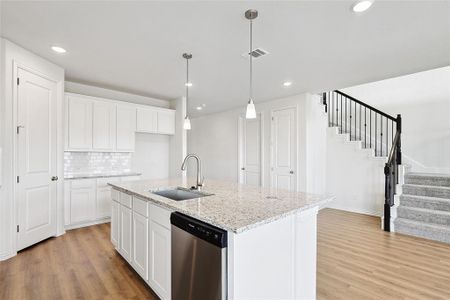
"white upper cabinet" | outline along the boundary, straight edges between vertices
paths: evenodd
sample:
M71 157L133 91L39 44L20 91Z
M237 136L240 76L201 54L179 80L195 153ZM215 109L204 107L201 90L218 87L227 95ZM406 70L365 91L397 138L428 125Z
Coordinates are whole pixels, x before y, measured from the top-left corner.
M157 114L157 117L158 133L165 134L174 134L175 132L175 111L173 110L159 110Z
M66 141L65 150L71 151L126 152L134 152L135 144L135 132L167 134L175 134L175 110L134 104L111 100L68 93L66 95Z
M67 148L73 150L90 150L92 147L92 117L93 105L92 100L81 97L70 95L66 97L66 109L67 143Z
M137 131L139 132L143 132L156 133L158 130L158 123L157 121L158 115L156 110L151 108L144 108L140 107L138 108L137 109Z
M140 132L152 133L167 134L175 134L175 110L148 107L137 107L137 131Z
M93 101L93 149L101 151L114 151L116 144L116 104L111 102L103 101Z
M136 109L134 106L126 105L122 105L118 104L117 107L117 131L116 150L119 151L131 152L134 151L135 143L136 119Z

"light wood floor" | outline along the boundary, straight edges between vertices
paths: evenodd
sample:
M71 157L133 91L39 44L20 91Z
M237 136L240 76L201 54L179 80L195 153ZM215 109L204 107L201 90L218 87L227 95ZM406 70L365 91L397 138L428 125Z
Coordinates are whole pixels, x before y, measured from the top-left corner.
M385 233L379 229L379 219L373 217L334 210L326 209L319 212L317 293L319 299L450 299L450 245L425 240L402 235ZM109 225L104 224L70 231L64 236L50 239L21 252L15 257L0 264L0 299L156 299L155 295L131 268L125 263L115 251L109 241Z

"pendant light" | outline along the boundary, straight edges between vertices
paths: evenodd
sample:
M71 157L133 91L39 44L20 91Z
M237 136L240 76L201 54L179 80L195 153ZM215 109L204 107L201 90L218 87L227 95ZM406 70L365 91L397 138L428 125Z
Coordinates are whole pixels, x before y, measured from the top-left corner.
M184 53L182 57L186 59L186 80L185 84L186 90L186 113L184 121L183 128L186 130L190 130L191 128L191 123L188 115L189 111L188 99L189 93L189 88L191 85L191 83L189 81L189 59L193 58L192 57L192 54Z
M249 70L250 68L249 77L249 98L246 111L246 119L255 119L256 117L256 112L255 107L252 96L253 82L252 61L253 57L252 53L253 51L252 36L252 21L257 18L258 14L257 10L250 9L245 12L245 16L250 22L250 39L249 60Z

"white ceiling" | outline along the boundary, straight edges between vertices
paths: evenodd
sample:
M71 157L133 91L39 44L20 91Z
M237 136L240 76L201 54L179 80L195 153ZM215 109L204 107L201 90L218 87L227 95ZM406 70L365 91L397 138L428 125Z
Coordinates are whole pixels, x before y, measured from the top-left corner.
M271 54L254 62L254 99L258 102L308 91L313 92L346 87L444 66L450 65L450 1L376 1L370 10L360 15L350 12L353 1L208 1L114 2L110 1L90 2L6 2L2 1L1 35L65 68L67 80L96 85L163 99L172 99L184 95L185 62L181 56L183 52L192 52L191 79L194 85L190 90L192 106L205 103L206 107L202 114L229 109L246 104L248 95L248 61L240 56L248 50L248 22L242 15L247 8L259 9L259 16L254 25L254 45L267 50ZM59 55L50 50L50 45L58 45L67 49L67 54ZM287 89L281 85L284 80L293 80L293 85Z

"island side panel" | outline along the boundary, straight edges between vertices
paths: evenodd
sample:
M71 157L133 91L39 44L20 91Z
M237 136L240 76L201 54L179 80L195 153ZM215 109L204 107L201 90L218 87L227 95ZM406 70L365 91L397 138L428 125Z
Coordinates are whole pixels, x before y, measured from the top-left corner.
M317 219L318 207L314 208L297 213L295 217L295 265L295 299L316 299L316 283L317 261Z
M315 299L316 291L316 284L317 216L318 207L316 207L249 230L238 234L229 232L228 255L228 299Z

